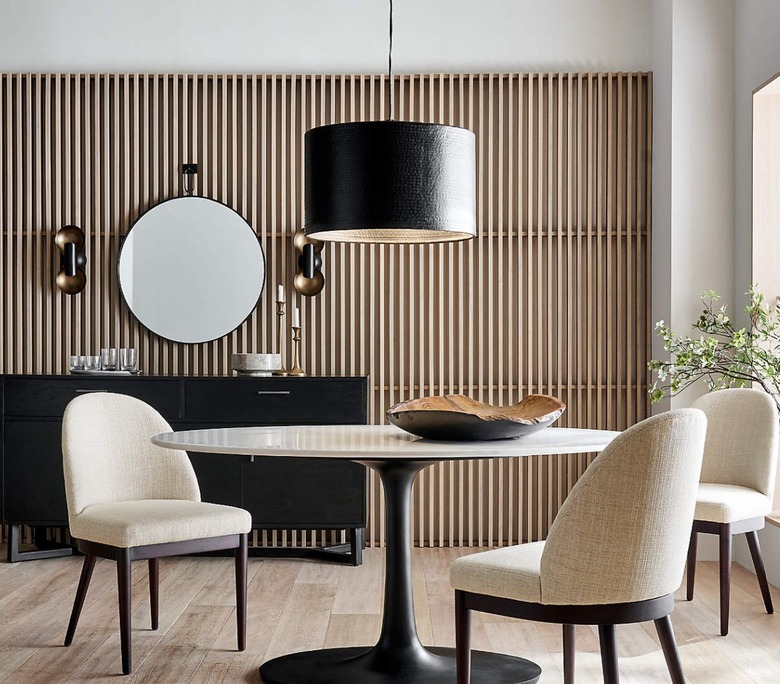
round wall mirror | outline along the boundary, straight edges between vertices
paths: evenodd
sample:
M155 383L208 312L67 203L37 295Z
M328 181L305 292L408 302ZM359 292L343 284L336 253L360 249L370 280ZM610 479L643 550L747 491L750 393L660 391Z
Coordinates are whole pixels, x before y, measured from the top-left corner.
M118 269L121 292L132 313L145 327L163 338L182 343L200 343L215 340L233 331L249 316L256 306L262 292L265 276L265 260L258 237L243 217L226 205L204 197L186 196L165 201L153 207L141 216L130 229L120 250Z

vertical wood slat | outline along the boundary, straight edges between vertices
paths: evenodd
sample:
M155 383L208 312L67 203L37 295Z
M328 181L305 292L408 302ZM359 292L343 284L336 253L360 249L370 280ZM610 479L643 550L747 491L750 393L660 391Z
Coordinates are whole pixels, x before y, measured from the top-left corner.
M303 219L303 133L310 127L333 122L387 118L390 86L385 76L49 75L4 74L0 83L0 372L60 373L70 353L94 353L105 344L137 346L146 374L228 374L232 351L268 351L275 345L274 284L282 281L292 294L293 256L290 239ZM466 244L422 246L327 246L323 254L326 289L320 297L299 301L304 319L302 358L309 374L369 374L373 390L369 399L371 421L380 424L389 405L412 396L460 392L498 404L514 403L530 391L558 394L569 406L559 425L622 429L647 415L646 366L649 337L650 166L652 85L648 74L424 74L395 77L396 117L465 126L477 134L479 237ZM128 312L115 285L119 243L135 219L150 205L183 191L180 164L199 163L196 191L232 205L246 217L257 231L267 255L267 295L242 327L222 341L188 346L165 342L143 329ZM590 459L580 457L443 464L423 475L415 491L415 532L420 544L505 544L543 537L560 504ZM79 296L66 297L53 286L59 257L52 240L57 229L73 221L88 235L88 286ZM383 497L378 481L369 475L369 544L383 542ZM267 535L278 543L316 544L314 533L281 534Z

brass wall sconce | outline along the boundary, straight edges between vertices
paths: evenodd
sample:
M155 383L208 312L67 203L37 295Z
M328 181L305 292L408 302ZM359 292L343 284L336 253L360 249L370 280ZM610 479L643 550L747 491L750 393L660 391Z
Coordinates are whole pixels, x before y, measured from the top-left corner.
M73 295L82 291L86 284L86 278L85 269L87 261L85 250L85 233L75 225L69 225L60 229L55 235L55 243L61 253L60 260L60 269L56 277L57 287L66 294Z
M298 255L296 263L297 269L293 283L296 290L299 294L309 297L319 294L323 289L325 280L321 271L322 263L321 253L324 245L322 241L307 237L302 231L297 231L293 238L293 244Z

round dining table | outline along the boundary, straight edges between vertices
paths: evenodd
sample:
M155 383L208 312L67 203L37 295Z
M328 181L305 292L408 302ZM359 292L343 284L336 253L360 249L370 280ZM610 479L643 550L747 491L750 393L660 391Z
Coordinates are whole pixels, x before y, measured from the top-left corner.
M455 649L423 646L418 637L413 604L411 555L412 546L411 507L412 484L420 470L441 461L600 452L620 433L612 431L566 428L547 428L521 438L470 442L436 441L418 438L393 426L361 426L329 425L231 428L184 431L153 436L152 442L161 447L213 454L236 454L251 457L299 457L348 460L360 463L376 471L384 487L386 512L386 543L384 603L380 636L376 645L314 650L286 655L267 661L260 666L260 674L265 684L451 684L456 682ZM528 684L538 681L542 668L528 659L473 650L471 683L476 684Z

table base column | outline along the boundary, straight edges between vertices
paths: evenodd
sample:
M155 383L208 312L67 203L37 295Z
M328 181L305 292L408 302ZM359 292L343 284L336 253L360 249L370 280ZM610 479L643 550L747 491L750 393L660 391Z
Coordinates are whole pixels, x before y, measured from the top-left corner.
M432 463L395 459L388 461L360 461L378 471L385 491L386 524L385 583L381 633L377 644L373 647L331 649L291 654L271 660L260 667L260 674L265 684L456 684L456 664L454 648L424 648L418 637L414 613L411 554L412 543L411 512L412 485L417 473ZM540 678L541 670L535 663L521 658L472 650L472 684L534 684Z
M353 647L304 652L287 655L269 661L260 667L260 675L264 684L454 684L456 680L455 650L451 648L432 648L411 654L400 653L392 660L377 655L376 647ZM533 662L521 658L500 654L472 651L472 684L533 684L539 681L542 669Z

